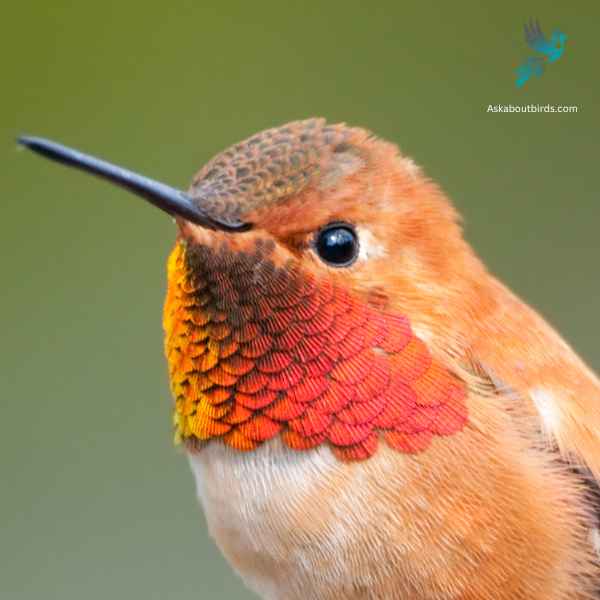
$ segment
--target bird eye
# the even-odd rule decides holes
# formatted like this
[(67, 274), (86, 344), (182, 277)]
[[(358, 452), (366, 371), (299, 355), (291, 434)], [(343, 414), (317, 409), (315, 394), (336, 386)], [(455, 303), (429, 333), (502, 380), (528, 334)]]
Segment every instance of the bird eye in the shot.
[(339, 267), (346, 267), (351, 265), (356, 259), (358, 255), (359, 245), (357, 234), (351, 225), (344, 223), (333, 223), (326, 226), (317, 232), (315, 239), (314, 246), (317, 253), (322, 260), (330, 266)]

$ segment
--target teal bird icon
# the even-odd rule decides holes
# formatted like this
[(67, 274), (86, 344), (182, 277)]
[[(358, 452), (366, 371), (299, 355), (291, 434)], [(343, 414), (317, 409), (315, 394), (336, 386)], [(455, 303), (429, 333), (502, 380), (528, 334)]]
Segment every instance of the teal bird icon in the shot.
[(542, 31), (538, 20), (530, 19), (530, 21), (524, 25), (525, 41), (529, 47), (543, 56), (528, 57), (522, 64), (517, 67), (516, 72), (517, 77), (516, 82), (517, 87), (521, 87), (533, 76), (539, 77), (544, 73), (545, 63), (552, 63), (557, 61), (561, 57), (564, 52), (567, 36), (561, 31), (557, 29), (553, 31), (550, 39), (547, 38)]

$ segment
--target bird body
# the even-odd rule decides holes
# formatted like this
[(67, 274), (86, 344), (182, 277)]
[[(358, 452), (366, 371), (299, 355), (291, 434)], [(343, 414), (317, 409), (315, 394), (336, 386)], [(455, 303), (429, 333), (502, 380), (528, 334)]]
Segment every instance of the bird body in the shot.
[(271, 441), (251, 453), (240, 453), (217, 443), (190, 457), (209, 531), (228, 561), (260, 597), (270, 599), (384, 598), (389, 599), (539, 599), (588, 598), (585, 578), (593, 572), (588, 549), (589, 542), (581, 526), (583, 501), (575, 483), (543, 456), (522, 457), (527, 444), (503, 449), (502, 424), (498, 423), (498, 437), (490, 445), (490, 438), (465, 440), (456, 448), (434, 444), (422, 461), (383, 446), (368, 462), (343, 463), (325, 446), (303, 454), (285, 447), (279, 440)]
[(534, 56), (536, 57), (529, 57), (520, 65), (515, 70), (517, 75), (516, 86), (521, 87), (533, 76), (540, 77), (544, 72), (544, 57)]
[(548, 324), (489, 273), (462, 236), (459, 216), (441, 190), (393, 145), (359, 129), (312, 119), (265, 131), (221, 153), (201, 170), (181, 202), (175, 192), (140, 183), (177, 218), (178, 236), (167, 267), (168, 288), (164, 312), (165, 346), (173, 395), (176, 438), (186, 449), (210, 532), (223, 553), (250, 588), (266, 599), (569, 600), (591, 599), (598, 584), (598, 478), (600, 474), (600, 382)]

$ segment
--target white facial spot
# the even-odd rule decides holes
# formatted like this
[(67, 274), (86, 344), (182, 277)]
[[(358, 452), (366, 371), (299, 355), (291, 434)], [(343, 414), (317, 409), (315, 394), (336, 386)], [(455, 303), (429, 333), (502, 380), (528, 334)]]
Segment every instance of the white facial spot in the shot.
[(406, 172), (411, 178), (415, 179), (421, 174), (421, 170), (419, 166), (410, 158), (404, 157), (402, 161), (404, 167)]
[(433, 336), (430, 330), (425, 327), (413, 323), (412, 328), (415, 335), (424, 342), (429, 345), (431, 345), (433, 341)]
[(362, 227), (357, 227), (357, 232), (359, 240), (359, 260), (366, 260), (385, 257), (387, 254), (387, 250), (383, 244), (377, 239), (369, 229)]
[(590, 530), (589, 535), (590, 541), (597, 555), (600, 557), (600, 532), (597, 527)]
[(541, 418), (544, 427), (547, 432), (556, 434), (559, 430), (560, 426), (560, 416), (556, 407), (556, 400), (552, 393), (542, 388), (535, 388), (530, 391), (530, 395)]

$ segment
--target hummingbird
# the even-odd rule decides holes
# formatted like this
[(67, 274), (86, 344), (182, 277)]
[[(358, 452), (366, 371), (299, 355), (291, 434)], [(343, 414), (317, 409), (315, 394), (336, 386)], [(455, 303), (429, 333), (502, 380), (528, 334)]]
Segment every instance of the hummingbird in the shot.
[(545, 63), (552, 63), (557, 61), (561, 57), (564, 52), (567, 35), (558, 29), (553, 30), (550, 40), (547, 38), (542, 31), (538, 20), (531, 19), (524, 26), (525, 41), (530, 48), (541, 54), (532, 57), (528, 57), (524, 62), (515, 69), (517, 75), (516, 86), (521, 88), (529, 79), (532, 76), (540, 77), (544, 72), (544, 67)]
[(167, 264), (167, 290), (163, 316), (166, 356), (173, 398), (174, 432), (188, 459), (210, 533), (223, 554), (248, 587), (264, 599), (541, 600), (580, 600), (599, 597), (600, 421), (600, 381), (551, 326), (490, 273), (463, 237), (460, 216), (442, 190), (399, 148), (364, 129), (313, 118), (263, 131), (221, 152), (197, 173), (187, 193), (48, 140), (24, 136), (19, 143), (49, 158), (102, 177), (142, 197), (175, 218), (176, 239)]

